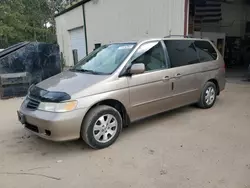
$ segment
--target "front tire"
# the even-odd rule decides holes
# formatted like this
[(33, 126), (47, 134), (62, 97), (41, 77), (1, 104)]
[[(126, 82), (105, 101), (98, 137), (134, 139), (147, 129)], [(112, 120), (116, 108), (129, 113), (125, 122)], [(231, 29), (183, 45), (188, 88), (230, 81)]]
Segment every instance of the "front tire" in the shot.
[(102, 149), (108, 147), (114, 143), (119, 136), (122, 129), (122, 119), (120, 113), (114, 108), (109, 106), (103, 105), (99, 106), (97, 106), (90, 110), (87, 115), (83, 122), (81, 130), (81, 136), (84, 141), (91, 147), (95, 149)]
[(205, 109), (211, 108), (214, 104), (216, 100), (217, 94), (217, 89), (214, 83), (210, 82), (207, 82), (204, 87), (202, 92), (200, 98), (198, 105), (200, 108)]

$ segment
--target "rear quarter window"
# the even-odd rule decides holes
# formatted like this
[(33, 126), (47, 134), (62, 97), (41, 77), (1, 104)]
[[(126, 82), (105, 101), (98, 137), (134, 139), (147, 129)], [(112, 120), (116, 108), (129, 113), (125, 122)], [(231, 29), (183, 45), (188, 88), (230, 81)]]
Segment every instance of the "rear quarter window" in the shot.
[(166, 46), (170, 60), (172, 68), (177, 67), (200, 63), (200, 61), (197, 54), (196, 49), (193, 43), (193, 40), (165, 40), (164, 42)]
[(200, 62), (204, 62), (216, 60), (218, 55), (217, 54), (217, 53), (213, 46), (207, 41), (194, 41), (194, 44), (196, 48)]

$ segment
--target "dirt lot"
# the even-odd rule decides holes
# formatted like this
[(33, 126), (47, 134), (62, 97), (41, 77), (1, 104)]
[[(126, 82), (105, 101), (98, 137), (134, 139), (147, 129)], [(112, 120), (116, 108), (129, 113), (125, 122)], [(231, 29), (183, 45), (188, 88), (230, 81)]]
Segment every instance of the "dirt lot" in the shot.
[(0, 114), (1, 119), (0, 128), (0, 188), (20, 188), (49, 187), (74, 188), (79, 187), (126, 188), (131, 187), (138, 188), (142, 187), (155, 188), (190, 188), (224, 188), (250, 188), (250, 85), (228, 84), (226, 89), (219, 98), (215, 107), (208, 110), (201, 110), (194, 107), (187, 107), (172, 111), (134, 124), (124, 130), (120, 138), (112, 147), (103, 150), (95, 151), (90, 149), (80, 141), (76, 141), (64, 143), (55, 143), (46, 141), (34, 136), (22, 128), (16, 117), (16, 110), (21, 102), (20, 98), (0, 102)]

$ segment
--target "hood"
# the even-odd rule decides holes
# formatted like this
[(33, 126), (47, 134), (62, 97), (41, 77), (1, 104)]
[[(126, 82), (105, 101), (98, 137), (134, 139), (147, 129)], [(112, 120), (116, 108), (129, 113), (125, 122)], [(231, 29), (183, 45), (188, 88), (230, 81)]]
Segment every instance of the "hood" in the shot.
[(37, 84), (37, 87), (41, 88), (48, 91), (63, 92), (68, 93), (66, 94), (72, 95), (78, 92), (94, 85), (104, 80), (110, 76), (108, 75), (96, 75), (84, 73), (73, 72), (69, 71), (66, 71), (59, 74), (49, 78)]

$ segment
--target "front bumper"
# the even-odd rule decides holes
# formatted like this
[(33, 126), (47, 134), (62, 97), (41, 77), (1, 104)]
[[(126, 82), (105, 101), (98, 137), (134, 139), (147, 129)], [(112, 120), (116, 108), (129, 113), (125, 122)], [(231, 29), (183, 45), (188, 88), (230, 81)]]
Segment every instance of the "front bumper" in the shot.
[(80, 137), (80, 133), (82, 121), (87, 111), (86, 109), (78, 109), (70, 112), (62, 113), (58, 113), (48, 112), (37, 110), (31, 110), (27, 109), (23, 104), (18, 112), (18, 116), (19, 120), (23, 125), (24, 123), (25, 128), (37, 135), (45, 139), (55, 141), (65, 141), (79, 139)]

